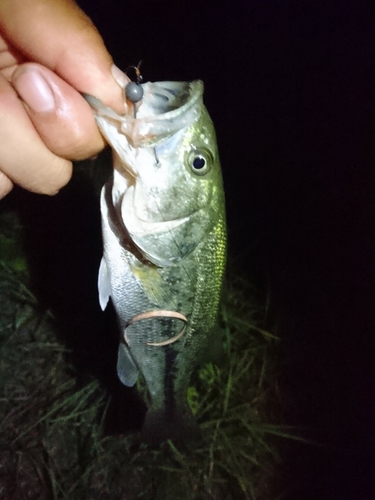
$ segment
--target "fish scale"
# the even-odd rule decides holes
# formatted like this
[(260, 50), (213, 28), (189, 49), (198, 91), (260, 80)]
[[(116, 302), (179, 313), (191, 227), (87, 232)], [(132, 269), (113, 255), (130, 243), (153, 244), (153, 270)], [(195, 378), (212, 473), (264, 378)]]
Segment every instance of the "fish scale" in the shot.
[(103, 188), (101, 198), (103, 253), (98, 282), (100, 305), (104, 309), (110, 297), (118, 317), (121, 334), (117, 366), (119, 376), (124, 385), (133, 386), (141, 373), (148, 389), (150, 403), (142, 431), (145, 440), (154, 443), (169, 439), (197, 442), (199, 430), (186, 399), (191, 374), (208, 355), (218, 335), (218, 315), (226, 258), (226, 231), (224, 193), (214, 127), (203, 103), (203, 84), (199, 81), (189, 82), (159, 82), (142, 84), (143, 97), (136, 110), (120, 116), (91, 96), (85, 96), (93, 109), (99, 128), (113, 149), (114, 175)]

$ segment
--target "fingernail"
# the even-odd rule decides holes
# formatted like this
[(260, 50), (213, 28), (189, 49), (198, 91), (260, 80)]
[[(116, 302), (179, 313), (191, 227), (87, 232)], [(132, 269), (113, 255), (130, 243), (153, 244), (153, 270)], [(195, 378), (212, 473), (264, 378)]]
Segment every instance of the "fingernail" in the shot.
[(38, 70), (32, 69), (27, 69), (18, 75), (13, 82), (15, 88), (21, 98), (29, 108), (35, 112), (49, 112), (54, 110), (56, 106), (55, 97), (53, 92), (48, 82)]
[(122, 88), (124, 88), (127, 83), (129, 82), (129, 78), (115, 65), (113, 64), (111, 67), (111, 72), (113, 77), (118, 85)]

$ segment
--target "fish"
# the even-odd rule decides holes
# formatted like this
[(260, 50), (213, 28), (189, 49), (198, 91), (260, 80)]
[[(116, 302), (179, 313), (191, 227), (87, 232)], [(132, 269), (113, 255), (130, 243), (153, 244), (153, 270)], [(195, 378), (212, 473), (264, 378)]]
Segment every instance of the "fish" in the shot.
[(203, 102), (204, 82), (197, 80), (190, 82), (142, 82), (142, 99), (132, 113), (131, 106), (124, 116), (105, 106), (93, 96), (85, 96), (92, 108), (99, 129), (113, 151), (113, 174), (101, 189), (101, 208), (103, 252), (98, 279), (99, 303), (104, 311), (110, 298), (117, 314), (120, 331), (117, 372), (122, 384), (133, 387), (141, 373), (147, 388), (149, 404), (141, 432), (143, 440), (150, 443), (159, 443), (166, 440), (192, 442), (200, 440), (200, 430), (187, 401), (187, 392), (192, 373), (209, 355), (221, 334), (218, 319), (226, 262), (226, 223), (224, 190), (214, 125)]

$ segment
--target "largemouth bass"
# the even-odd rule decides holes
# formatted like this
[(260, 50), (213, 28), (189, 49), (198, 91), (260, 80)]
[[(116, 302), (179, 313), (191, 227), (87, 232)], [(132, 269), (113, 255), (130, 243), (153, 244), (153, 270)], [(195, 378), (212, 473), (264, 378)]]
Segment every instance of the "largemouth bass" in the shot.
[(199, 81), (188, 82), (149, 82), (142, 85), (143, 97), (135, 114), (118, 115), (91, 96), (86, 97), (93, 109), (98, 126), (113, 150), (114, 166), (113, 176), (102, 189), (101, 198), (102, 232), (104, 250), (99, 272), (98, 285), (100, 306), (105, 309), (110, 296), (116, 311), (121, 329), (117, 368), (119, 379), (127, 386), (134, 386), (140, 372), (146, 383), (150, 401), (142, 431), (143, 439), (149, 442), (158, 442), (168, 439), (189, 441), (197, 438), (199, 430), (185, 397), (192, 372), (209, 353), (218, 331), (218, 313), (226, 257), (226, 234), (224, 193), (214, 127), (203, 102), (203, 83)]

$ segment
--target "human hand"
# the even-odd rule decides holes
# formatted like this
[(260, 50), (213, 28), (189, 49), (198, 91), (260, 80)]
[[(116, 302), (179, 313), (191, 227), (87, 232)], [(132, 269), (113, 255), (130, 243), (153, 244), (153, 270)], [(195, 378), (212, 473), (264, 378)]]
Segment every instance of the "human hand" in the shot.
[(98, 32), (90, 20), (72, 0), (0, 0), (0, 199), (12, 189), (14, 183), (37, 193), (54, 194), (70, 180), (73, 160), (79, 160), (95, 155), (104, 147), (105, 143), (97, 128), (92, 111), (80, 92), (95, 96), (108, 106), (120, 113), (124, 112), (122, 89), (128, 79), (113, 63)]

